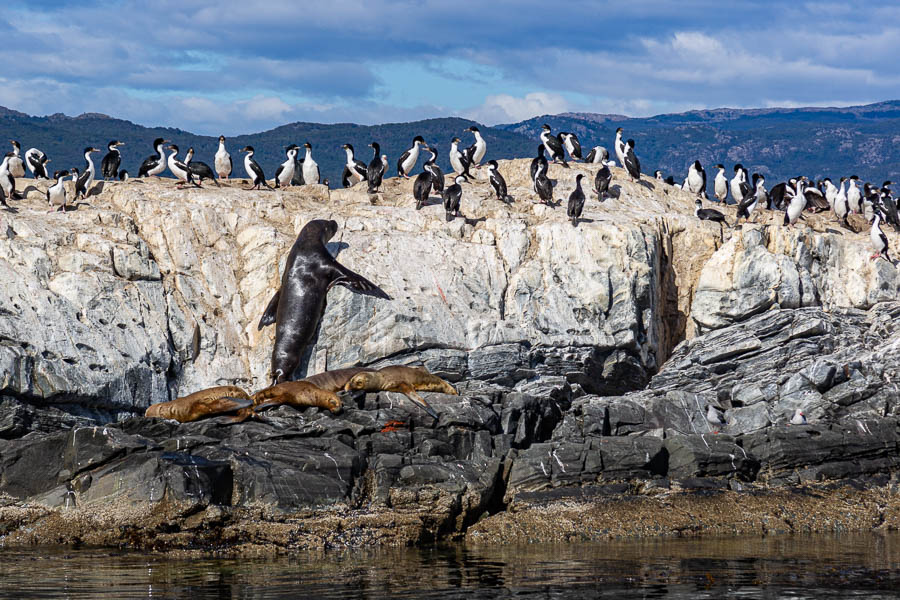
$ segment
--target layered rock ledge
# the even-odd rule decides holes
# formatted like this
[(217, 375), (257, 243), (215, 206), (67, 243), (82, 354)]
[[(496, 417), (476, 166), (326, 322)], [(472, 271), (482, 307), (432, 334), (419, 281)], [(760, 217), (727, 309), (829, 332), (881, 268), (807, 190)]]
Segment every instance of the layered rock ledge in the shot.
[[(29, 196), (0, 219), (0, 543), (102, 543), (165, 549), (198, 548), (252, 551), (349, 545), (415, 543), (464, 537), (474, 542), (733, 531), (854, 529), (897, 526), (899, 448), (897, 268), (883, 260), (869, 261), (868, 233), (844, 230), (822, 215), (808, 215), (803, 225), (785, 229), (774, 212), (734, 230), (695, 220), (691, 196), (655, 180), (633, 184), (614, 168), (614, 197), (600, 203), (590, 194), (582, 223), (573, 229), (563, 209), (534, 204), (524, 160), (501, 162), (515, 204), (499, 203), (484, 180), (465, 186), (462, 209), (467, 218), (447, 222), (437, 200), (416, 212), (409, 181), (388, 180), (380, 195), (312, 186), (276, 192), (247, 192), (233, 182), (218, 188), (177, 190), (166, 179), (106, 184), (73, 212), (47, 215), (39, 183), (19, 181)], [(237, 384), (251, 391), (266, 386), (273, 332), (255, 326), (277, 283), (284, 257), (299, 229), (311, 218), (334, 218), (341, 230), (328, 248), (345, 264), (381, 285), (395, 300), (386, 302), (333, 289), (317, 341), (297, 375), (356, 365), (418, 364), (456, 384), (461, 396), (425, 395), (441, 416), (437, 423), (396, 393), (347, 396), (342, 415), (282, 407), (267, 413), (268, 423), (229, 424), (221, 418), (186, 424), (142, 418), (146, 406), (214, 385)], [(592, 177), (592, 166), (553, 167), (557, 197), (565, 201), (580, 170)], [(727, 424), (719, 430), (705, 418), (708, 404), (722, 408)], [(812, 518), (783, 517), (773, 507), (787, 503)], [(690, 519), (647, 519), (675, 506)], [(805, 410), (809, 424), (787, 423), (795, 408)], [(565, 515), (565, 534), (551, 526)]]

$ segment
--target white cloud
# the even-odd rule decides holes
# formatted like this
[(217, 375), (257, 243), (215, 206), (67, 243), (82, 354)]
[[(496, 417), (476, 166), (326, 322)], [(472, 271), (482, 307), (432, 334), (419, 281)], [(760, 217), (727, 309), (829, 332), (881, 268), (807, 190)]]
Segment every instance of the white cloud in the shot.
[(480, 106), (463, 111), (461, 115), (476, 121), (490, 125), (501, 123), (508, 123), (521, 121), (536, 116), (547, 114), (554, 114), (567, 111), (570, 107), (569, 102), (560, 94), (541, 92), (531, 92), (522, 97), (516, 97), (505, 94), (487, 96), (484, 103)]
[(244, 112), (248, 118), (255, 121), (260, 120), (280, 120), (293, 109), (291, 105), (276, 97), (271, 97), (257, 96), (242, 103)]

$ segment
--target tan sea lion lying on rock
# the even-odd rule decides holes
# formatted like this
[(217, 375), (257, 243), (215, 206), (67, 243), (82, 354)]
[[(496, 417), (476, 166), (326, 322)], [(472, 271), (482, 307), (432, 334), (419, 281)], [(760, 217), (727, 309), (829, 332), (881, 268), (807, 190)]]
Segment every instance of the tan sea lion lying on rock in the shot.
[(145, 412), (145, 417), (156, 417), (176, 420), (182, 423), (191, 422), (207, 417), (227, 413), (244, 410), (253, 405), (253, 400), (244, 390), (236, 386), (219, 386), (193, 393), (175, 400), (151, 405)]
[(345, 390), (345, 387), (352, 377), (363, 372), (374, 372), (376, 369), (363, 367), (354, 367), (323, 372), (300, 380), (306, 382), (313, 384), (323, 390), (327, 390), (333, 392), (339, 392)]
[(253, 410), (257, 411), (279, 405), (285, 404), (298, 408), (305, 408), (311, 406), (327, 409), (333, 413), (340, 412), (342, 404), (336, 393), (321, 388), (308, 381), (287, 381), (261, 390), (253, 395)]
[(458, 395), (457, 391), (446, 381), (430, 373), (422, 367), (390, 366), (374, 371), (367, 371), (356, 374), (348, 381), (344, 389), (348, 391), (355, 391), (359, 390), (369, 392), (387, 391), (403, 393), (427, 412), (433, 418), (437, 419), (440, 417), (416, 391), (424, 391), (438, 392), (453, 395)]

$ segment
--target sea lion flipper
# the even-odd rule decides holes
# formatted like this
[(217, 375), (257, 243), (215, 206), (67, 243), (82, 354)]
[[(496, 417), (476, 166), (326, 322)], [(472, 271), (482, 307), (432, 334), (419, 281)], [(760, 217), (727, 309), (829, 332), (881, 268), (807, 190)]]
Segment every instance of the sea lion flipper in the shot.
[(266, 308), (258, 324), (258, 330), (260, 330), (264, 327), (275, 323), (277, 310), (279, 302), (281, 290), (279, 289), (273, 296)]
[(418, 394), (413, 386), (407, 383), (400, 383), (397, 387), (398, 390), (405, 395), (416, 404), (420, 406), (422, 409), (436, 420), (438, 420), (439, 416), (437, 412)]
[(364, 277), (335, 262), (336, 276), (329, 285), (328, 289), (336, 285), (340, 285), (346, 287), (355, 293), (372, 296), (378, 298), (389, 300), (392, 298), (378, 286)]

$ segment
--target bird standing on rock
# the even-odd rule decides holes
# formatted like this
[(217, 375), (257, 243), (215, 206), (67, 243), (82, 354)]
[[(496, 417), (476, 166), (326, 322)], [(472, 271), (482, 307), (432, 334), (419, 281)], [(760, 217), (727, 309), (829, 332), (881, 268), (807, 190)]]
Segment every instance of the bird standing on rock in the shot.
[(635, 142), (633, 139), (629, 139), (626, 143), (624, 151), (624, 165), (632, 181), (640, 181), (640, 176), (641, 172), (640, 167), (640, 163), (634, 151), (635, 147)]
[(156, 138), (153, 143), (156, 154), (145, 158), (140, 167), (138, 173), (138, 177), (152, 176), (156, 176), (162, 173), (166, 167), (166, 163), (164, 151), (164, 144), (169, 143), (169, 141), (162, 138)]
[(566, 162), (564, 150), (559, 138), (551, 134), (551, 127), (547, 124), (543, 124), (540, 136), (541, 141), (546, 150), (549, 157), (553, 162), (561, 161), (564, 167), (568, 168), (568, 163)]
[(255, 189), (259, 190), (260, 186), (264, 186), (268, 189), (272, 189), (265, 180), (265, 176), (261, 167), (254, 158), (255, 149), (251, 146), (246, 146), (239, 151), (246, 153), (244, 160), (244, 165), (247, 175), (251, 182), (250, 189)]
[(609, 156), (608, 150), (602, 146), (594, 146), (585, 159), (585, 162), (591, 164), (600, 164), (605, 162), (608, 160)]
[(201, 161), (193, 161), (194, 151), (193, 147), (189, 147), (184, 160), (184, 164), (190, 169), (194, 179), (201, 185), (203, 180), (206, 179), (213, 181), (217, 187), (221, 187), (218, 182), (212, 169), (209, 165)]
[(582, 160), (582, 151), (581, 146), (576, 134), (568, 132), (561, 132), (557, 137), (565, 150), (566, 150), (573, 161)]
[(108, 152), (101, 161), (101, 172), (104, 180), (115, 179), (118, 173), (119, 167), (121, 163), (121, 154), (117, 147), (125, 144), (117, 140), (112, 140), (107, 144)]
[(225, 145), (226, 138), (220, 135), (218, 139), (218, 148), (214, 158), (214, 164), (216, 172), (220, 178), (228, 179), (232, 171), (233, 167), (232, 159), (230, 153), (227, 152)]
[(367, 179), (367, 166), (360, 160), (355, 158), (354, 153), (354, 147), (350, 144), (344, 144), (341, 148), (345, 150), (346, 156), (346, 161), (344, 171), (342, 177), (342, 181), (343, 187), (350, 187), (359, 182)]
[(470, 165), (474, 165), (476, 169), (480, 169), (481, 163), (486, 153), (486, 143), (479, 130), (476, 126), (471, 126), (465, 130), (474, 134), (475, 142), (467, 148), (466, 152)]
[(491, 185), (495, 192), (498, 200), (505, 203), (512, 203), (513, 199), (507, 194), (507, 185), (505, 180), (499, 171), (499, 167), (496, 160), (488, 161), (490, 175), (489, 176), (490, 185)]
[(598, 196), (598, 200), (602, 202), (608, 194), (609, 186), (611, 182), (612, 176), (608, 161), (603, 161), (601, 164), (601, 168), (596, 172), (594, 183), (594, 190)]
[(431, 155), (424, 165), (424, 169), (428, 171), (432, 176), (432, 190), (436, 193), (442, 193), (444, 189), (445, 180), (443, 172), (436, 163), (438, 152), (436, 148), (432, 146), (425, 147), (426, 149)]
[(699, 160), (696, 160), (690, 165), (687, 177), (684, 183), (684, 190), (696, 195), (705, 195), (707, 182), (706, 179), (706, 174)]
[(45, 153), (36, 148), (30, 148), (25, 154), (25, 164), (32, 173), (35, 179), (50, 179), (45, 165), (50, 162)]
[(368, 187), (367, 192), (374, 195), (381, 186), (384, 174), (384, 166), (382, 162), (380, 151), (380, 145), (373, 141), (369, 145), (373, 150), (373, 157), (367, 168), (367, 177)]
[(420, 210), (426, 203), (433, 185), (433, 175), (431, 169), (425, 168), (422, 173), (419, 173), (414, 181), (413, 188), (413, 195), (416, 202), (416, 210)]
[(85, 169), (77, 179), (75, 185), (75, 191), (74, 200), (84, 199), (88, 194), (93, 183), (95, 174), (95, 168), (90, 154), (101, 150), (91, 147), (84, 148), (84, 156), (86, 163)]
[(542, 203), (552, 206), (552, 185), (547, 175), (548, 165), (543, 165), (537, 173), (534, 182), (534, 188)]
[(449, 158), (451, 166), (457, 174), (461, 175), (467, 178), (471, 177), (469, 170), (471, 165), (467, 153), (459, 149), (459, 144), (461, 141), (458, 137), (454, 137), (451, 141), (451, 145), (450, 149)]
[(284, 187), (290, 187), (296, 168), (296, 160), (299, 149), (294, 143), (286, 148), (286, 160), (277, 167), (273, 184), (275, 188)]
[(713, 209), (704, 209), (702, 206), (702, 200), (698, 197), (695, 202), (695, 215), (701, 220), (707, 220), (722, 223), (728, 225), (724, 214), (717, 210)]
[(13, 148), (13, 157), (10, 158), (9, 169), (10, 174), (15, 178), (25, 177), (25, 164), (20, 155), (21, 149), (19, 142), (15, 140), (9, 140)]
[(397, 162), (398, 176), (409, 179), (411, 171), (415, 166), (418, 160), (419, 150), (420, 145), (426, 145), (425, 140), (420, 136), (415, 136), (410, 147), (401, 155)]
[(61, 210), (66, 213), (67, 195), (64, 180), (70, 173), (66, 170), (54, 172), (54, 178), (56, 179), (56, 183), (48, 188), (46, 194), (48, 201), (48, 205), (51, 207), (49, 212), (53, 212), (55, 206), (57, 211)]
[(725, 167), (721, 163), (714, 166), (718, 171), (714, 181), (714, 193), (717, 200), (723, 204), (726, 202), (728, 191), (728, 181), (725, 175)]
[(718, 433), (723, 426), (727, 425), (727, 422), (725, 418), (711, 403), (708, 407), (706, 415), (706, 419), (712, 429), (713, 426), (717, 429), (713, 433)]
[(187, 184), (192, 184), (197, 187), (203, 187), (193, 179), (193, 174), (188, 166), (184, 162), (177, 159), (177, 155), (180, 150), (177, 145), (172, 144), (168, 148), (172, 152), (168, 157), (167, 161), (169, 169), (176, 177), (178, 181), (176, 184), (179, 188)]
[(584, 175), (580, 172), (576, 177), (575, 188), (569, 195), (567, 207), (567, 217), (569, 217), (573, 226), (577, 226), (578, 220), (581, 216), (585, 202), (585, 196), (581, 187), (581, 180)]
[(461, 184), (468, 180), (462, 175), (458, 175), (455, 179), (454, 184), (448, 187), (442, 194), (443, 203), (445, 210), (447, 222), (453, 220), (456, 216), (460, 216), (460, 209), (462, 192), (462, 188)]

